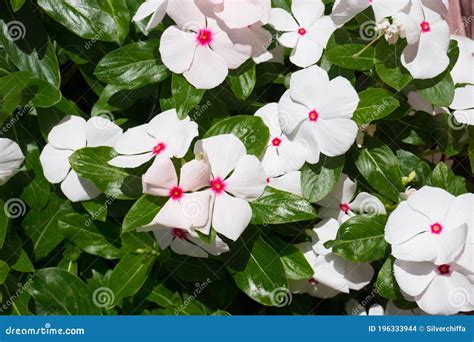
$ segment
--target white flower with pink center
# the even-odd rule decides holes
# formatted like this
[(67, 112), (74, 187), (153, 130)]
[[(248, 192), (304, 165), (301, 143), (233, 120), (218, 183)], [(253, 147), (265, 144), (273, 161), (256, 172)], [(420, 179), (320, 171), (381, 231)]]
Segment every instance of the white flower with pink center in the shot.
[(132, 20), (136, 22), (140, 21), (148, 17), (150, 17), (146, 27), (146, 31), (149, 31), (157, 26), (163, 19), (166, 14), (167, 4), (168, 6), (168, 0), (147, 0), (141, 4), (137, 11)]
[(335, 239), (340, 224), (334, 219), (322, 220), (314, 229), (308, 232), (312, 239), (312, 242), (306, 242), (295, 245), (299, 248), (314, 271), (313, 277), (309, 279), (299, 280), (290, 280), (289, 284), (291, 292), (300, 293), (307, 293), (313, 296), (321, 298), (331, 298), (341, 292), (347, 293), (351, 290), (359, 290), (369, 284), (374, 274), (372, 266), (368, 263), (357, 263), (349, 261), (332, 253), (332, 249), (328, 249), (323, 246), (325, 242)]
[(15, 173), (24, 161), (24, 156), (19, 146), (16, 142), (6, 138), (0, 138), (0, 185), (5, 184)]
[(276, 189), (294, 194), (298, 196), (303, 197), (301, 182), (301, 171), (293, 171), (283, 175), (274, 177), (267, 177), (267, 185), (271, 187)]
[(61, 189), (65, 196), (73, 202), (84, 201), (96, 198), (101, 194), (100, 190), (91, 182), (78, 176), (76, 172), (72, 170), (69, 161), (69, 157), (76, 151), (85, 147), (90, 147), (107, 146), (112, 147), (122, 135), (122, 129), (108, 119), (97, 116), (91, 118), (87, 121), (81, 117), (77, 116), (66, 116), (48, 133), (48, 143), (44, 148), (40, 156), (40, 161), (42, 165), (45, 177), (50, 183), (55, 184), (61, 183)]
[(173, 1), (168, 4), (168, 13), (176, 23), (176, 26), (172, 26), (166, 29), (162, 36), (159, 50), (163, 62), (172, 72), (183, 75), (191, 84), (200, 89), (210, 89), (216, 87), (224, 81), (230, 69), (236, 69), (251, 56), (251, 48), (233, 43), (226, 32), (221, 29), (216, 20), (205, 16), (192, 0), (183, 2)]
[(115, 144), (114, 148), (119, 155), (110, 161), (109, 164), (119, 167), (126, 168), (134, 168), (144, 164), (155, 157), (159, 158), (163, 157), (168, 158), (182, 158), (188, 150), (192, 141), (198, 134), (198, 127), (196, 123), (192, 121), (187, 117), (183, 119), (179, 119), (175, 108), (159, 114), (148, 123), (132, 128), (125, 132)]
[(324, 218), (333, 218), (342, 223), (359, 213), (364, 214), (386, 214), (385, 208), (382, 202), (377, 197), (366, 192), (361, 192), (355, 196), (357, 189), (357, 185), (345, 174), (342, 175), (332, 191), (325, 197), (316, 203), (322, 207), (319, 211), (319, 217)]
[(294, 64), (300, 67), (307, 67), (313, 65), (320, 59), (330, 37), (337, 27), (329, 16), (324, 16), (324, 4), (319, 0), (293, 0), (291, 8), (293, 15), (280, 8), (276, 8), (272, 9), (270, 20), (270, 24), (278, 31), (284, 32), (278, 39), (278, 43), (293, 50), (289, 60)]
[(279, 118), (281, 130), (295, 141), (306, 143), (306, 161), (311, 164), (318, 163), (321, 153), (331, 157), (341, 155), (348, 151), (351, 146), (355, 141), (359, 127), (351, 118), (357, 107), (359, 102), (358, 94), (348, 80), (340, 76), (329, 81), (327, 72), (317, 66), (312, 67), (293, 73), (290, 80), (290, 88), (282, 97), (279, 103)]
[(152, 224), (138, 229), (136, 230), (142, 232), (152, 231), (161, 249), (171, 248), (174, 253), (182, 255), (187, 255), (192, 257), (207, 258), (209, 254), (217, 256), (230, 250), (228, 246), (219, 236), (216, 236), (214, 241), (208, 242), (201, 240), (196, 232), (175, 228), (170, 228), (156, 224)]
[[(457, 260), (443, 264), (436, 264), (428, 261), (420, 262), (405, 261), (397, 259), (394, 264), (394, 275), (403, 295), (410, 301), (415, 301), (422, 310), (429, 314), (436, 315), (451, 315), (460, 312), (465, 312), (474, 310), (474, 290), (473, 273), (457, 263)], [(423, 246), (418, 247), (422, 250)]]
[[(248, 201), (256, 199), (262, 195), (266, 186), (266, 178), (265, 173), (258, 158), (247, 154), (246, 149), (242, 142), (234, 134), (226, 134), (207, 138), (197, 142), (195, 146), (195, 155), (204, 155), (205, 160), (209, 162), (211, 169), (211, 176), (208, 180), (209, 187), (207, 191), (211, 197), (210, 211), (208, 228), (213, 227), (215, 231), (232, 240), (237, 240), (250, 222), (252, 217), (252, 210)], [(210, 229), (204, 229), (203, 232), (207, 233)]]
[(172, 161), (168, 158), (156, 158), (152, 165), (142, 177), (143, 188), (143, 192), (151, 195), (168, 197), (169, 199), (161, 209), (151, 223), (162, 225), (168, 227), (173, 227), (188, 230), (192, 228), (199, 229), (207, 225), (209, 213), (210, 194), (206, 191), (197, 191), (209, 185), (210, 171), (210, 167), (206, 162), (195, 160), (189, 162), (183, 165), (180, 171), (180, 179), (178, 183), (178, 177)]
[(429, 261), (438, 265), (450, 263), (463, 251), (468, 231), (467, 223), (472, 219), (472, 202), (469, 196), (464, 195), (456, 197), (442, 189), (426, 186), (413, 193), (406, 201), (400, 203), (396, 209), (390, 215), (385, 228), (385, 240), (391, 244), (393, 257), (407, 261)]
[(342, 25), (348, 22), (358, 14), (371, 7), (373, 11), (376, 23), (377, 24), (381, 23), (385, 17), (390, 17), (399, 12), (409, 3), (409, 0), (336, 0), (334, 4), (331, 16), (334, 21), (337, 25)]
[(271, 6), (271, 0), (195, 0), (195, 2), (205, 15), (211, 18), (221, 20), (229, 29), (238, 29), (247, 27), (254, 24), (263, 25), (267, 24), (270, 16)]
[(285, 135), (280, 127), (279, 119), (278, 104), (276, 103), (270, 103), (259, 109), (259, 110), (254, 114), (262, 119), (264, 123), (269, 129), (270, 135), (270, 139), (262, 160), (262, 165), (268, 177), (275, 177), (283, 175), (293, 171), (300, 170), (305, 162), (306, 152), (306, 148), (305, 144), (297, 141), (292, 141)]
[(447, 55), (450, 37), (448, 23), (432, 7), (420, 0), (412, 0), (410, 4), (401, 12), (393, 16), (394, 20), (404, 27), (404, 33), (408, 44), (404, 50), (401, 57), (401, 63), (410, 73), (416, 79), (426, 79), (433, 78), (445, 71), (449, 64), (449, 59)]

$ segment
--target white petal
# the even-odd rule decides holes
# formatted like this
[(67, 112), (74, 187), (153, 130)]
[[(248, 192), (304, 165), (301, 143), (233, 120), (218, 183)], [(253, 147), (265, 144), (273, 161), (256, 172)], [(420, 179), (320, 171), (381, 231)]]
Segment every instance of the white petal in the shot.
[(268, 11), (272, 6), (268, 3), (262, 3), (258, 1), (225, 0), (224, 0), (222, 10), (216, 11), (216, 16), (225, 22), (226, 25), (230, 28), (242, 28), (256, 23), (262, 19), (268, 17)]
[(271, 177), (276, 177), (285, 173), (283, 164), (279, 156), (277, 148), (273, 146), (269, 146), (265, 151), (265, 153), (262, 159), (262, 166), (265, 172), (266, 176)]
[(203, 151), (210, 164), (213, 177), (219, 177), (223, 179), (227, 178), (230, 172), (235, 169), (239, 161), (246, 153), (246, 149), (242, 142), (233, 134), (227, 134), (223, 135), (219, 135), (204, 139), (196, 144), (195, 149), (195, 154), (198, 154)]
[(430, 229), (430, 221), (423, 215), (415, 211), (408, 205), (407, 201), (405, 201), (400, 203), (396, 209), (391, 213), (386, 224), (385, 231), (385, 240), (393, 245), (402, 243), (423, 232), (428, 232)]
[(286, 32), (298, 30), (299, 26), (293, 17), (288, 12), (283, 9), (279, 8), (272, 8), (269, 23), (271, 25), (277, 30)]
[(355, 194), (357, 187), (356, 183), (351, 180), (346, 174), (342, 174), (338, 181), (331, 192), (325, 197), (316, 203), (322, 206), (328, 208), (334, 208), (339, 209), (340, 204), (348, 204), (353, 198)]
[(208, 255), (204, 250), (188, 241), (177, 238), (174, 238), (171, 244), (171, 250), (176, 253), (182, 255), (187, 255), (193, 257), (207, 258), (209, 256)]
[(215, 255), (217, 256), (230, 250), (228, 246), (222, 239), (217, 236), (216, 237), (215, 242), (211, 244), (207, 243), (200, 239), (200, 238), (189, 235), (187, 239), (197, 245), (210, 254)]
[(119, 138), (113, 148), (120, 154), (130, 155), (135, 154), (139, 154), (152, 151), (153, 147), (159, 142), (147, 133), (147, 124), (132, 128), (128, 130)]
[(51, 144), (47, 144), (43, 150), (40, 156), (40, 160), (43, 170), (45, 178), (51, 183), (55, 184), (59, 183), (65, 179), (71, 168), (69, 161), (69, 157), (73, 154), (73, 150), (66, 150), (58, 149), (54, 148)]
[(188, 218), (183, 215), (182, 207), (178, 201), (171, 199), (170, 198), (160, 210), (152, 222), (165, 226), (181, 229), (188, 230), (192, 227), (192, 222)]
[(450, 106), (450, 108), (455, 109), (464, 110), (462, 109), (474, 108), (474, 85), (468, 85), (463, 87), (455, 89), (455, 95), (453, 101)]
[(255, 199), (261, 196), (266, 186), (266, 176), (260, 162), (257, 157), (249, 155), (244, 155), (238, 162), (233, 173), (226, 181), (227, 185), (226, 190), (235, 196), (247, 200)]
[(159, 0), (161, 3), (151, 17), (146, 27), (146, 31), (149, 31), (156, 27), (160, 23), (161, 23), (163, 19), (166, 14), (166, 10), (168, 2), (168, 0)]
[(469, 109), (471, 110), (459, 110), (454, 112), (453, 114), (457, 122), (463, 124), (474, 125), (474, 109)]
[(352, 19), (358, 14), (363, 11), (370, 6), (369, 1), (365, 0), (336, 0), (333, 7), (331, 16), (336, 24), (341, 26)]
[(318, 62), (322, 55), (323, 49), (320, 45), (309, 38), (305, 36), (299, 38), (295, 48), (294, 48), (290, 57), (290, 61), (297, 66), (304, 68), (308, 67)]
[(368, 285), (371, 281), (374, 274), (374, 271), (372, 267), (369, 263), (358, 263), (346, 261), (346, 267), (344, 277), (350, 289), (359, 290)]
[(379, 304), (374, 304), (369, 308), (368, 313), (369, 316), (383, 316), (384, 314), (384, 308)]
[(206, 19), (204, 15), (197, 6), (194, 1), (177, 1), (171, 0), (168, 5), (167, 10), (168, 15), (174, 20), (179, 27), (184, 28), (188, 28), (205, 27)]
[(233, 197), (224, 192), (217, 196), (216, 196), (212, 222), (212, 226), (217, 232), (234, 241), (237, 240), (249, 224), (252, 217), (252, 211), (248, 202), (242, 199)]
[(270, 135), (273, 137), (280, 136), (282, 132), (279, 122), (278, 114), (279, 112), (277, 103), (269, 103), (258, 110), (254, 115), (263, 119), (264, 124), (268, 127), (270, 131)]
[(466, 70), (473, 70), (474, 66), (474, 40), (467, 37), (456, 35), (452, 35), (451, 38), (457, 41), (460, 52), (459, 57), (455, 65), (451, 71), (451, 75), (455, 84), (461, 84), (466, 83), (474, 84), (474, 72), (466, 72)]
[(307, 31), (307, 37), (314, 41), (323, 48), (325, 48), (331, 36), (337, 28), (337, 27), (329, 16), (324, 16), (316, 21)]
[(122, 168), (135, 168), (140, 166), (144, 164), (154, 157), (152, 153), (143, 153), (145, 154), (131, 155), (126, 155), (118, 156), (109, 161), (110, 165)]
[(294, 48), (295, 48), (297, 44), (300, 37), (296, 32), (287, 32), (280, 35), (277, 40), (283, 47)]
[(354, 121), (346, 119), (337, 118), (328, 120), (322, 119), (314, 124), (314, 128), (321, 152), (329, 157), (341, 155), (347, 152), (351, 146), (355, 141), (358, 130), (358, 126)]
[(86, 121), (82, 118), (78, 116), (72, 116), (68, 115), (61, 120), (50, 132), (48, 136), (48, 142), (53, 146), (59, 149), (77, 150), (86, 146), (86, 136), (85, 131), (86, 125)]
[(312, 25), (319, 18), (324, 15), (324, 4), (319, 0), (293, 0), (292, 2), (291, 9), (293, 14), (301, 27), (305, 27), (306, 28)]
[(319, 111), (319, 107), (321, 104), (329, 86), (329, 78), (327, 72), (318, 66), (315, 66), (293, 73), (290, 80), (291, 98), (295, 101), (306, 106), (309, 109), (306, 113), (306, 117), (311, 110), (315, 110)]
[(360, 213), (375, 214), (386, 214), (385, 207), (381, 201), (375, 196), (365, 192), (360, 192), (356, 197), (349, 205), (349, 206), (352, 211), (356, 211)]
[(330, 253), (333, 249), (324, 247), (324, 244), (328, 241), (335, 239), (340, 226), (338, 222), (334, 219), (327, 219), (322, 221), (315, 226), (313, 230), (316, 236), (316, 240), (314, 242), (313, 249), (317, 254), (326, 255)]
[(174, 26), (171, 26), (166, 29), (161, 38), (159, 50), (160, 52), (161, 58), (166, 67), (175, 73), (183, 73), (189, 69), (192, 63), (197, 45), (195, 38), (195, 33), (183, 31)]
[(314, 277), (317, 281), (338, 291), (348, 293), (349, 289), (348, 285), (344, 278), (345, 266), (345, 260), (333, 254), (323, 255), (318, 256), (316, 264), (314, 269), (315, 269)]
[(180, 186), (186, 191), (195, 191), (209, 185), (211, 177), (211, 172), (210, 165), (204, 161), (193, 160), (183, 165), (181, 169), (180, 176)]
[(209, 221), (209, 215), (210, 209), (211, 195), (210, 191), (198, 191), (200, 192), (187, 193), (183, 195), (179, 202), (181, 209), (181, 214), (185, 219), (189, 220), (191, 224), (191, 228), (195, 228), (199, 229), (206, 226)]
[(270, 186), (279, 190), (295, 194), (296, 195), (302, 197), (301, 178), (301, 171), (295, 171), (288, 173), (279, 177), (269, 179), (269, 186)]
[(437, 253), (438, 251), (436, 237), (429, 232), (424, 232), (414, 236), (408, 240), (403, 242), (399, 244), (392, 244), (392, 255), (398, 259), (402, 260), (411, 261), (429, 261), (434, 262), (437, 257)]
[(455, 197), (443, 189), (428, 186), (424, 186), (409, 197), (407, 201), (409, 206), (416, 211), (427, 217), (431, 221), (430, 224), (436, 223), (440, 223), (444, 225), (444, 219), (455, 198)]
[(198, 89), (211, 89), (216, 87), (224, 81), (228, 73), (228, 66), (225, 60), (214, 52), (208, 47), (198, 46), (195, 52), (194, 59), (190, 68), (190, 69), (183, 74), (188, 81)]
[(393, 268), (396, 280), (401, 289), (404, 292), (411, 296), (417, 296), (427, 288), (436, 275), (435, 269), (436, 267), (432, 262), (412, 262), (399, 260), (395, 260)]
[(18, 144), (10, 139), (4, 138), (0, 138), (0, 185), (6, 184), (6, 182), (20, 166), (25, 158)]
[(295, 130), (303, 121), (307, 119), (309, 114), (310, 110), (304, 106), (293, 101), (290, 95), (290, 89), (283, 94), (280, 100), (279, 105), (279, 123), (282, 130), (287, 134), (292, 134)]
[(174, 166), (172, 162), (169, 158), (155, 158), (154, 162), (147, 171), (142, 177), (143, 193), (152, 195), (157, 196), (169, 196), (170, 189), (178, 185), (178, 181), (176, 172)]
[(315, 133), (315, 131), (312, 126), (310, 121), (304, 121), (297, 130), (295, 134), (294, 140), (301, 144), (305, 145), (306, 155), (306, 161), (311, 164), (316, 164), (319, 160), (321, 151), (320, 149), (319, 140)]
[(306, 149), (306, 145), (298, 141), (290, 141), (285, 137), (282, 141), (281, 145), (278, 148), (279, 159), (280, 159), (284, 173), (300, 170), (304, 163), (306, 158), (307, 153)]
[(359, 97), (355, 89), (347, 79), (339, 76), (329, 82), (329, 86), (327, 86), (326, 90), (323, 94), (319, 108), (317, 108), (321, 118), (343, 118), (350, 119), (357, 108), (359, 103)]
[(79, 177), (73, 169), (61, 184), (61, 189), (64, 194), (70, 201), (74, 202), (85, 201), (93, 199), (99, 196), (101, 192), (93, 183), (88, 180)]
[(122, 134), (123, 130), (109, 119), (98, 116), (89, 119), (86, 124), (86, 138), (88, 147), (107, 146), (113, 147)]
[(408, 4), (409, 0), (392, 0), (388, 1), (384, 0), (372, 0), (372, 6), (377, 24), (383, 19), (387, 17), (390, 17), (399, 12)]
[(160, 225), (155, 225), (155, 227), (160, 227), (157, 229), (153, 229), (153, 233), (161, 249), (165, 249), (169, 247), (172, 243), (173, 237), (171, 233), (171, 229), (168, 228)]

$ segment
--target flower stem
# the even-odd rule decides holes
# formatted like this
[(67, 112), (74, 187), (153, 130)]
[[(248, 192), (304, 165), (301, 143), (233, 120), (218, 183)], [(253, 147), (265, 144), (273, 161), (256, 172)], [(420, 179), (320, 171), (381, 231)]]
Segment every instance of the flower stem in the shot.
[(381, 31), (378, 36), (374, 39), (368, 44), (360, 51), (352, 56), (353, 58), (357, 58), (370, 47), (378, 41), (384, 34), (384, 33), (385, 32)]

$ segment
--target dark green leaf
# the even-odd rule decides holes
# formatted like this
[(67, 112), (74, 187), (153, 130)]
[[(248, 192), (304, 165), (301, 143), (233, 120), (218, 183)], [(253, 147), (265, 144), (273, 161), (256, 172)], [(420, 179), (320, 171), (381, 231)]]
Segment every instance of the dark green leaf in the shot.
[(391, 114), (394, 110), (398, 108), (401, 103), (387, 91), (379, 88), (371, 88), (359, 93), (360, 101), (357, 109), (353, 116), (355, 122), (360, 125), (368, 124), (375, 120), (379, 120)]
[(406, 87), (412, 80), (410, 73), (405, 69), (401, 63), (401, 54), (406, 45), (406, 41), (400, 39), (395, 45), (389, 45), (385, 39), (383, 39), (377, 44), (376, 51), (377, 62), (375, 66), (378, 76), (388, 85), (398, 91), (400, 91)]
[(192, 85), (181, 75), (173, 74), (172, 77), (171, 88), (173, 101), (179, 117), (182, 119), (186, 117), (190, 111), (198, 105), (201, 101), (205, 92), (204, 90), (197, 89)]
[(313, 276), (314, 272), (305, 257), (303, 253), (297, 248), (293, 245), (289, 244), (282, 240), (274, 237), (267, 239), (270, 244), (273, 248), (279, 254), (285, 270), (287, 278), (295, 280), (308, 279)]
[(305, 164), (301, 171), (301, 181), (303, 196), (312, 203), (314, 203), (320, 200), (330, 193), (339, 179), (342, 173), (342, 169), (344, 165), (344, 156), (335, 157), (333, 158), (322, 156), (319, 162), (315, 165)]
[(452, 103), (454, 98), (455, 86), (451, 76), (449, 72), (445, 70), (445, 72), (438, 76), (432, 79), (420, 80), (415, 80), (415, 86), (418, 90), (421, 96), (430, 103), (434, 106), (440, 106), (448, 107)]
[(460, 176), (456, 176), (451, 169), (449, 169), (445, 163), (441, 162), (436, 165), (431, 176), (431, 185), (437, 187), (444, 189), (456, 196), (463, 194), (467, 192), (466, 182), (464, 178)]
[(348, 69), (359, 70), (367, 70), (371, 69), (374, 65), (375, 59), (375, 49), (371, 46), (361, 53), (365, 46), (360, 44), (347, 44), (345, 45), (340, 45), (327, 51), (325, 55), (328, 60), (334, 64)]
[(122, 227), (123, 232), (128, 232), (144, 226), (152, 222), (152, 221), (162, 207), (168, 199), (167, 197), (158, 197), (144, 194), (136, 201), (132, 207), (125, 216)]
[(235, 70), (231, 71), (228, 77), (228, 81), (231, 89), (236, 97), (242, 100), (246, 100), (250, 95), (255, 87), (256, 83), (256, 65), (253, 63), (246, 63)]
[(385, 262), (379, 272), (377, 278), (376, 283), (376, 287), (378, 290), (378, 294), (385, 298), (394, 300), (403, 298), (401, 294), (393, 272), (393, 264), (395, 260), (391, 255)]

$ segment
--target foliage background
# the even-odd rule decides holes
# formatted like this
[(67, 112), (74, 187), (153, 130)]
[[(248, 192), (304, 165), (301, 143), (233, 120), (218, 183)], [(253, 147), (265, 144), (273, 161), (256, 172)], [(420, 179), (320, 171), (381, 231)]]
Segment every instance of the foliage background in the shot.
[[(372, 284), (359, 292), (324, 300), (305, 295), (293, 295), (288, 299), (288, 278), (303, 278), (312, 272), (293, 244), (307, 239), (303, 229), (314, 227), (317, 207), (312, 204), (329, 192), (343, 172), (357, 180), (360, 188), (379, 197), (389, 211), (394, 209), (407, 186), (434, 185), (457, 195), (473, 190), (474, 143), (472, 127), (457, 124), (448, 114), (433, 115), (421, 112), (411, 117), (406, 95), (407, 89), (417, 90), (435, 106), (448, 106), (453, 98), (454, 86), (448, 70), (434, 80), (414, 81), (399, 62), (403, 41), (389, 47), (383, 39), (354, 60), (351, 55), (368, 43), (360, 31), (373, 19), (366, 11), (333, 35), (320, 63), (332, 77), (342, 75), (352, 81), (362, 101), (353, 117), (362, 129), (376, 124), (374, 137), (366, 135), (362, 149), (355, 146), (343, 157), (324, 158), (318, 165), (304, 165), (302, 180), (304, 199), (269, 191), (267, 198), (254, 205), (254, 222), (226, 254), (208, 259), (190, 258), (159, 250), (152, 236), (134, 230), (150, 220), (162, 204), (159, 199), (141, 196), (140, 169), (126, 173), (105, 165), (112, 152), (109, 148), (80, 152), (71, 160), (74, 168), (93, 181), (106, 194), (91, 202), (71, 203), (44, 178), (38, 158), (50, 129), (65, 115), (93, 116), (100, 115), (113, 120), (125, 129), (145, 122), (165, 109), (176, 107), (181, 116), (188, 115), (199, 124), (200, 136), (232, 131), (248, 137), (246, 144), (257, 155), (263, 150), (266, 133), (250, 118), (265, 103), (277, 102), (288, 86), (289, 77), (297, 68), (288, 64), (265, 63), (257, 65), (250, 61), (231, 73), (223, 85), (209, 91), (198, 91), (177, 75), (172, 75), (160, 61), (157, 49), (163, 28), (171, 24), (169, 18), (148, 36), (143, 35), (144, 23), (132, 24), (131, 19), (141, 0), (84, 1), (88, 15), (82, 17), (67, 0), (0, 0), (0, 134), (18, 142), (26, 156), (25, 166), (7, 185), (0, 187), (0, 204), (9, 210), (0, 211), (0, 274), (2, 314), (344, 314), (344, 304), (350, 298), (384, 303), (391, 298), (403, 308), (414, 307), (402, 299), (392, 274), (389, 247), (382, 237), (386, 216), (361, 216), (342, 227), (334, 246), (334, 251), (350, 260), (372, 262), (377, 273)], [(460, 52), (453, 40), (450, 47), (451, 68)], [(288, 9), (290, 0), (274, 0), (273, 5)], [(250, 291), (252, 284), (263, 290), (259, 295)], [(406, 180), (411, 171), (416, 171), (416, 179)], [(284, 305), (277, 298), (282, 290)], [(362, 248), (354, 247), (363, 240)], [(94, 175), (98, 167), (103, 173)]]

